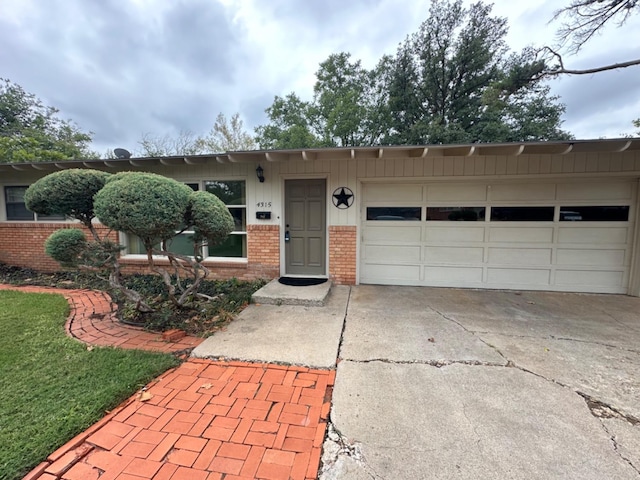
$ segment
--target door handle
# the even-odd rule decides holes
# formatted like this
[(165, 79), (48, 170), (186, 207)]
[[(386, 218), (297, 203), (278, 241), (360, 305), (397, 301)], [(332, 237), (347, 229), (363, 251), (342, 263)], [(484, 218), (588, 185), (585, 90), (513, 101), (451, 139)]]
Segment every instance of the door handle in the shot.
[(290, 234), (288, 230), (284, 232), (286, 233), (285, 234), (284, 238), (285, 242), (289, 242), (290, 240)]

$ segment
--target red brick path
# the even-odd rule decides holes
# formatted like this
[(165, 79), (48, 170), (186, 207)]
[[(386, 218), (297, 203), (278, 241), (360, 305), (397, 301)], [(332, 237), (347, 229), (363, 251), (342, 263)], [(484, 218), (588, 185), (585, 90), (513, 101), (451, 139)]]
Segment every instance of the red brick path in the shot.
[(236, 362), (216, 362), (192, 359), (154, 381), (145, 392), (152, 396), (147, 402), (136, 396), (89, 429), (63, 446), (29, 474), (24, 480), (78, 480), (89, 479), (114, 480), (241, 480), (258, 479), (279, 480), (316, 479), (330, 405), (330, 398), (336, 371), (312, 370), (306, 368)]
[(0, 290), (17, 290), (36, 293), (52, 293), (64, 295), (70, 305), (71, 311), (66, 323), (65, 328), (69, 335), (87, 344), (103, 346), (116, 346), (122, 348), (147, 350), (173, 353), (195, 348), (204, 340), (197, 337), (186, 336), (174, 342), (163, 341), (161, 334), (144, 331), (140, 328), (124, 325), (117, 320), (115, 312), (116, 308), (109, 295), (101, 291), (64, 289), (36, 286), (17, 287), (12, 285), (0, 284)]
[[(276, 480), (316, 480), (336, 371), (310, 369), (303, 367), (191, 359), (164, 374), (101, 420), (57, 450), (27, 475), (23, 480), (146, 480), (246, 480), (253, 479)], [(119, 325), (113, 317), (114, 308), (108, 296), (101, 292), (33, 287), (16, 287), (0, 284), (0, 289), (16, 289), (33, 292), (60, 293), (68, 299), (73, 310), (67, 322), (67, 333), (87, 343), (165, 351), (179, 351), (195, 346), (196, 338), (186, 337), (175, 343), (163, 342), (158, 335)]]

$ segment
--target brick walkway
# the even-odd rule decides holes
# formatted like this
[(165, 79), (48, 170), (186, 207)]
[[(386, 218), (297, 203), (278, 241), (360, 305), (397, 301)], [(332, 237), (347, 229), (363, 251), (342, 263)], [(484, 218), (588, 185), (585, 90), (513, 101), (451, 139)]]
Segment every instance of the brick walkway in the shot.
[[(276, 480), (309, 480), (317, 478), (322, 445), (325, 434), (335, 376), (335, 370), (314, 370), (303, 367), (237, 362), (220, 362), (197, 359), (190, 360), (161, 376), (94, 425), (58, 449), (26, 476), (23, 480), (246, 480), (253, 479)], [(113, 317), (114, 306), (108, 296), (102, 292), (34, 287), (16, 287), (0, 284), (0, 289), (14, 289), (33, 292), (60, 293), (66, 297), (72, 308), (66, 327), (69, 334), (85, 343), (178, 352), (195, 346), (200, 339), (190, 337), (174, 343), (163, 342), (160, 336), (121, 325)]]
[(54, 293), (63, 295), (70, 304), (71, 311), (66, 323), (65, 328), (69, 335), (87, 344), (102, 346), (116, 346), (122, 348), (147, 350), (174, 353), (193, 349), (204, 340), (198, 337), (186, 336), (174, 342), (168, 342), (162, 339), (162, 334), (147, 332), (140, 328), (124, 325), (118, 321), (115, 313), (116, 307), (109, 295), (101, 291), (62, 289), (49, 287), (33, 286), (18, 287), (0, 283), (0, 290), (17, 290), (36, 293)]

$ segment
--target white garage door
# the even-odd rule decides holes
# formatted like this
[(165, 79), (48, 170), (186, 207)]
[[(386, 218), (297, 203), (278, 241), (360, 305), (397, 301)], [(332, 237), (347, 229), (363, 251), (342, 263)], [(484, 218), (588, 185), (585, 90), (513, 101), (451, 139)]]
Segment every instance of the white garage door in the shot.
[(441, 286), (619, 293), (627, 293), (635, 208), (635, 183), (623, 181), (581, 183), (491, 183), (384, 184), (368, 183), (363, 185), (362, 240), (360, 251), (360, 283), (377, 284)]

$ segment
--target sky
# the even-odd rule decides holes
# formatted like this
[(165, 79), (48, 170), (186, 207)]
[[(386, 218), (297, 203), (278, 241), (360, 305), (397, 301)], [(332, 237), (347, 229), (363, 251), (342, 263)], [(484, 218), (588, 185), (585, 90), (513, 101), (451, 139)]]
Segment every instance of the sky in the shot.
[[(384, 54), (394, 54), (398, 45), (428, 17), (430, 0), (0, 0), (0, 78), (8, 79), (60, 110), (60, 117), (74, 121), (85, 131), (94, 132), (92, 149), (100, 153), (118, 147), (139, 151), (139, 142), (144, 134), (177, 136), (181, 131), (201, 135), (210, 131), (219, 112), (229, 117), (238, 111), (248, 131), (268, 122), (264, 110), (279, 96), (294, 92), (304, 100), (311, 100), (318, 65), (333, 53), (347, 52), (371, 69)], [(553, 93), (566, 105), (563, 128), (580, 139), (615, 138), (636, 131), (630, 122), (640, 116), (640, 66), (583, 76), (564, 76), (549, 82)], [(494, 0), (493, 14), (508, 18), (509, 30), (507, 42), (515, 52), (529, 45), (553, 45), (559, 22), (549, 23), (555, 10), (570, 0)], [(612, 24), (575, 55), (564, 54), (566, 68), (585, 68), (640, 58), (640, 15), (633, 16), (622, 28)]]

